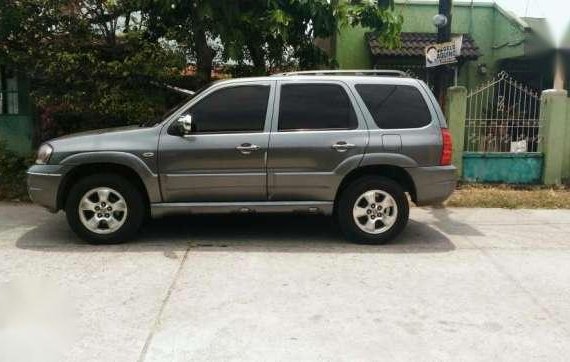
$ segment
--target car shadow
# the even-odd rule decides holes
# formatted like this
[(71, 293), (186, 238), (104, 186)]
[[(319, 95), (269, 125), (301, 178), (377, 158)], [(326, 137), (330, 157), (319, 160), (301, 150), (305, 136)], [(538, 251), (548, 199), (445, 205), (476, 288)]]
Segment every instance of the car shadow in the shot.
[(115, 245), (90, 245), (79, 239), (68, 227), (62, 215), (51, 215), (40, 224), (23, 234), (16, 242), (17, 247), (22, 249), (61, 252), (80, 252), (97, 251), (114, 252), (168, 251), (186, 250), (189, 246), (194, 251), (234, 250), (238, 251), (267, 252), (393, 253), (425, 253), (448, 252), (455, 249), (454, 244), (442, 233), (429, 225), (410, 220), (406, 228), (399, 237), (385, 245), (356, 245), (346, 241), (330, 217), (315, 215), (269, 214), (265, 215), (202, 215), (172, 216), (150, 221), (143, 228), (137, 238), (126, 243)]
[(453, 217), (452, 219), (450, 209), (441, 206), (437, 207), (433, 207), (429, 208), (429, 211), (436, 221), (432, 224), (444, 232), (448, 235), (457, 235), (478, 236), (482, 236), (483, 234), (472, 226)]

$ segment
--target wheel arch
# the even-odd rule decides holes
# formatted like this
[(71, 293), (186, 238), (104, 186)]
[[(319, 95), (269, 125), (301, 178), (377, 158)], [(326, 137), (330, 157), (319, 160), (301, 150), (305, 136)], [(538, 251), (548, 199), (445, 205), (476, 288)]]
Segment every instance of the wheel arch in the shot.
[(136, 186), (143, 197), (143, 201), (149, 211), (150, 209), (150, 202), (148, 190), (141, 176), (132, 168), (123, 164), (106, 162), (94, 162), (78, 165), (74, 167), (66, 173), (62, 180), (58, 189), (57, 198), (57, 206), (58, 210), (63, 209), (65, 205), (69, 192), (70, 187), (81, 179), (93, 175), (108, 173), (119, 175), (125, 178)]
[(412, 201), (416, 202), (417, 196), (415, 184), (410, 174), (402, 167), (386, 164), (379, 165), (370, 165), (362, 166), (353, 170), (343, 178), (337, 190), (335, 197), (335, 210), (339, 199), (345, 189), (353, 182), (361, 177), (372, 176), (379, 176), (388, 178), (398, 183), (404, 190), (404, 191), (410, 195)]

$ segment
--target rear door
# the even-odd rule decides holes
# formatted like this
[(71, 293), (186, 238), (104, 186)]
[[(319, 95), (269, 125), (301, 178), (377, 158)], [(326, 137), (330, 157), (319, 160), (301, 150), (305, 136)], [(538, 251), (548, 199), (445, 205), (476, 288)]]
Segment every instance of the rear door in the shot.
[(343, 82), (338, 81), (306, 80), (288, 80), (278, 82), (268, 157), (268, 183), (269, 199), (273, 201), (329, 201), (334, 200), (335, 193), (344, 173), (358, 165), (362, 158), (367, 144), (368, 134), (365, 122), (349, 89)]

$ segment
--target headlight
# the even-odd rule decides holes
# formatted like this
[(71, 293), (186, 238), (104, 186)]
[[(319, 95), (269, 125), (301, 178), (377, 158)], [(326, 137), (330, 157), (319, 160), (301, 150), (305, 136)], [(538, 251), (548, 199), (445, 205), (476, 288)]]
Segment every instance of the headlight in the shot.
[(42, 144), (38, 150), (37, 158), (35, 162), (37, 164), (44, 165), (42, 164), (47, 164), (53, 151), (53, 148), (48, 144)]

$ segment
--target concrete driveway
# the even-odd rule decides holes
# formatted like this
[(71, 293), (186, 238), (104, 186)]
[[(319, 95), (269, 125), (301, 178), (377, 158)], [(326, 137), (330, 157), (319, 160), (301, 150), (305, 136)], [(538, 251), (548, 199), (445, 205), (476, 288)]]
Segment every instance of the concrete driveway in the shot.
[(329, 219), (316, 216), (236, 216), (180, 217), (154, 221), (145, 228), (139, 240), (120, 246), (92, 246), (82, 243), (68, 230), (63, 214), (53, 215), (31, 205), (0, 204), (0, 359), (31, 358), (79, 361), (288, 360), (566, 360), (570, 354), (570, 210), (412, 209), (410, 224), (399, 240), (388, 246), (362, 246), (345, 243)]

